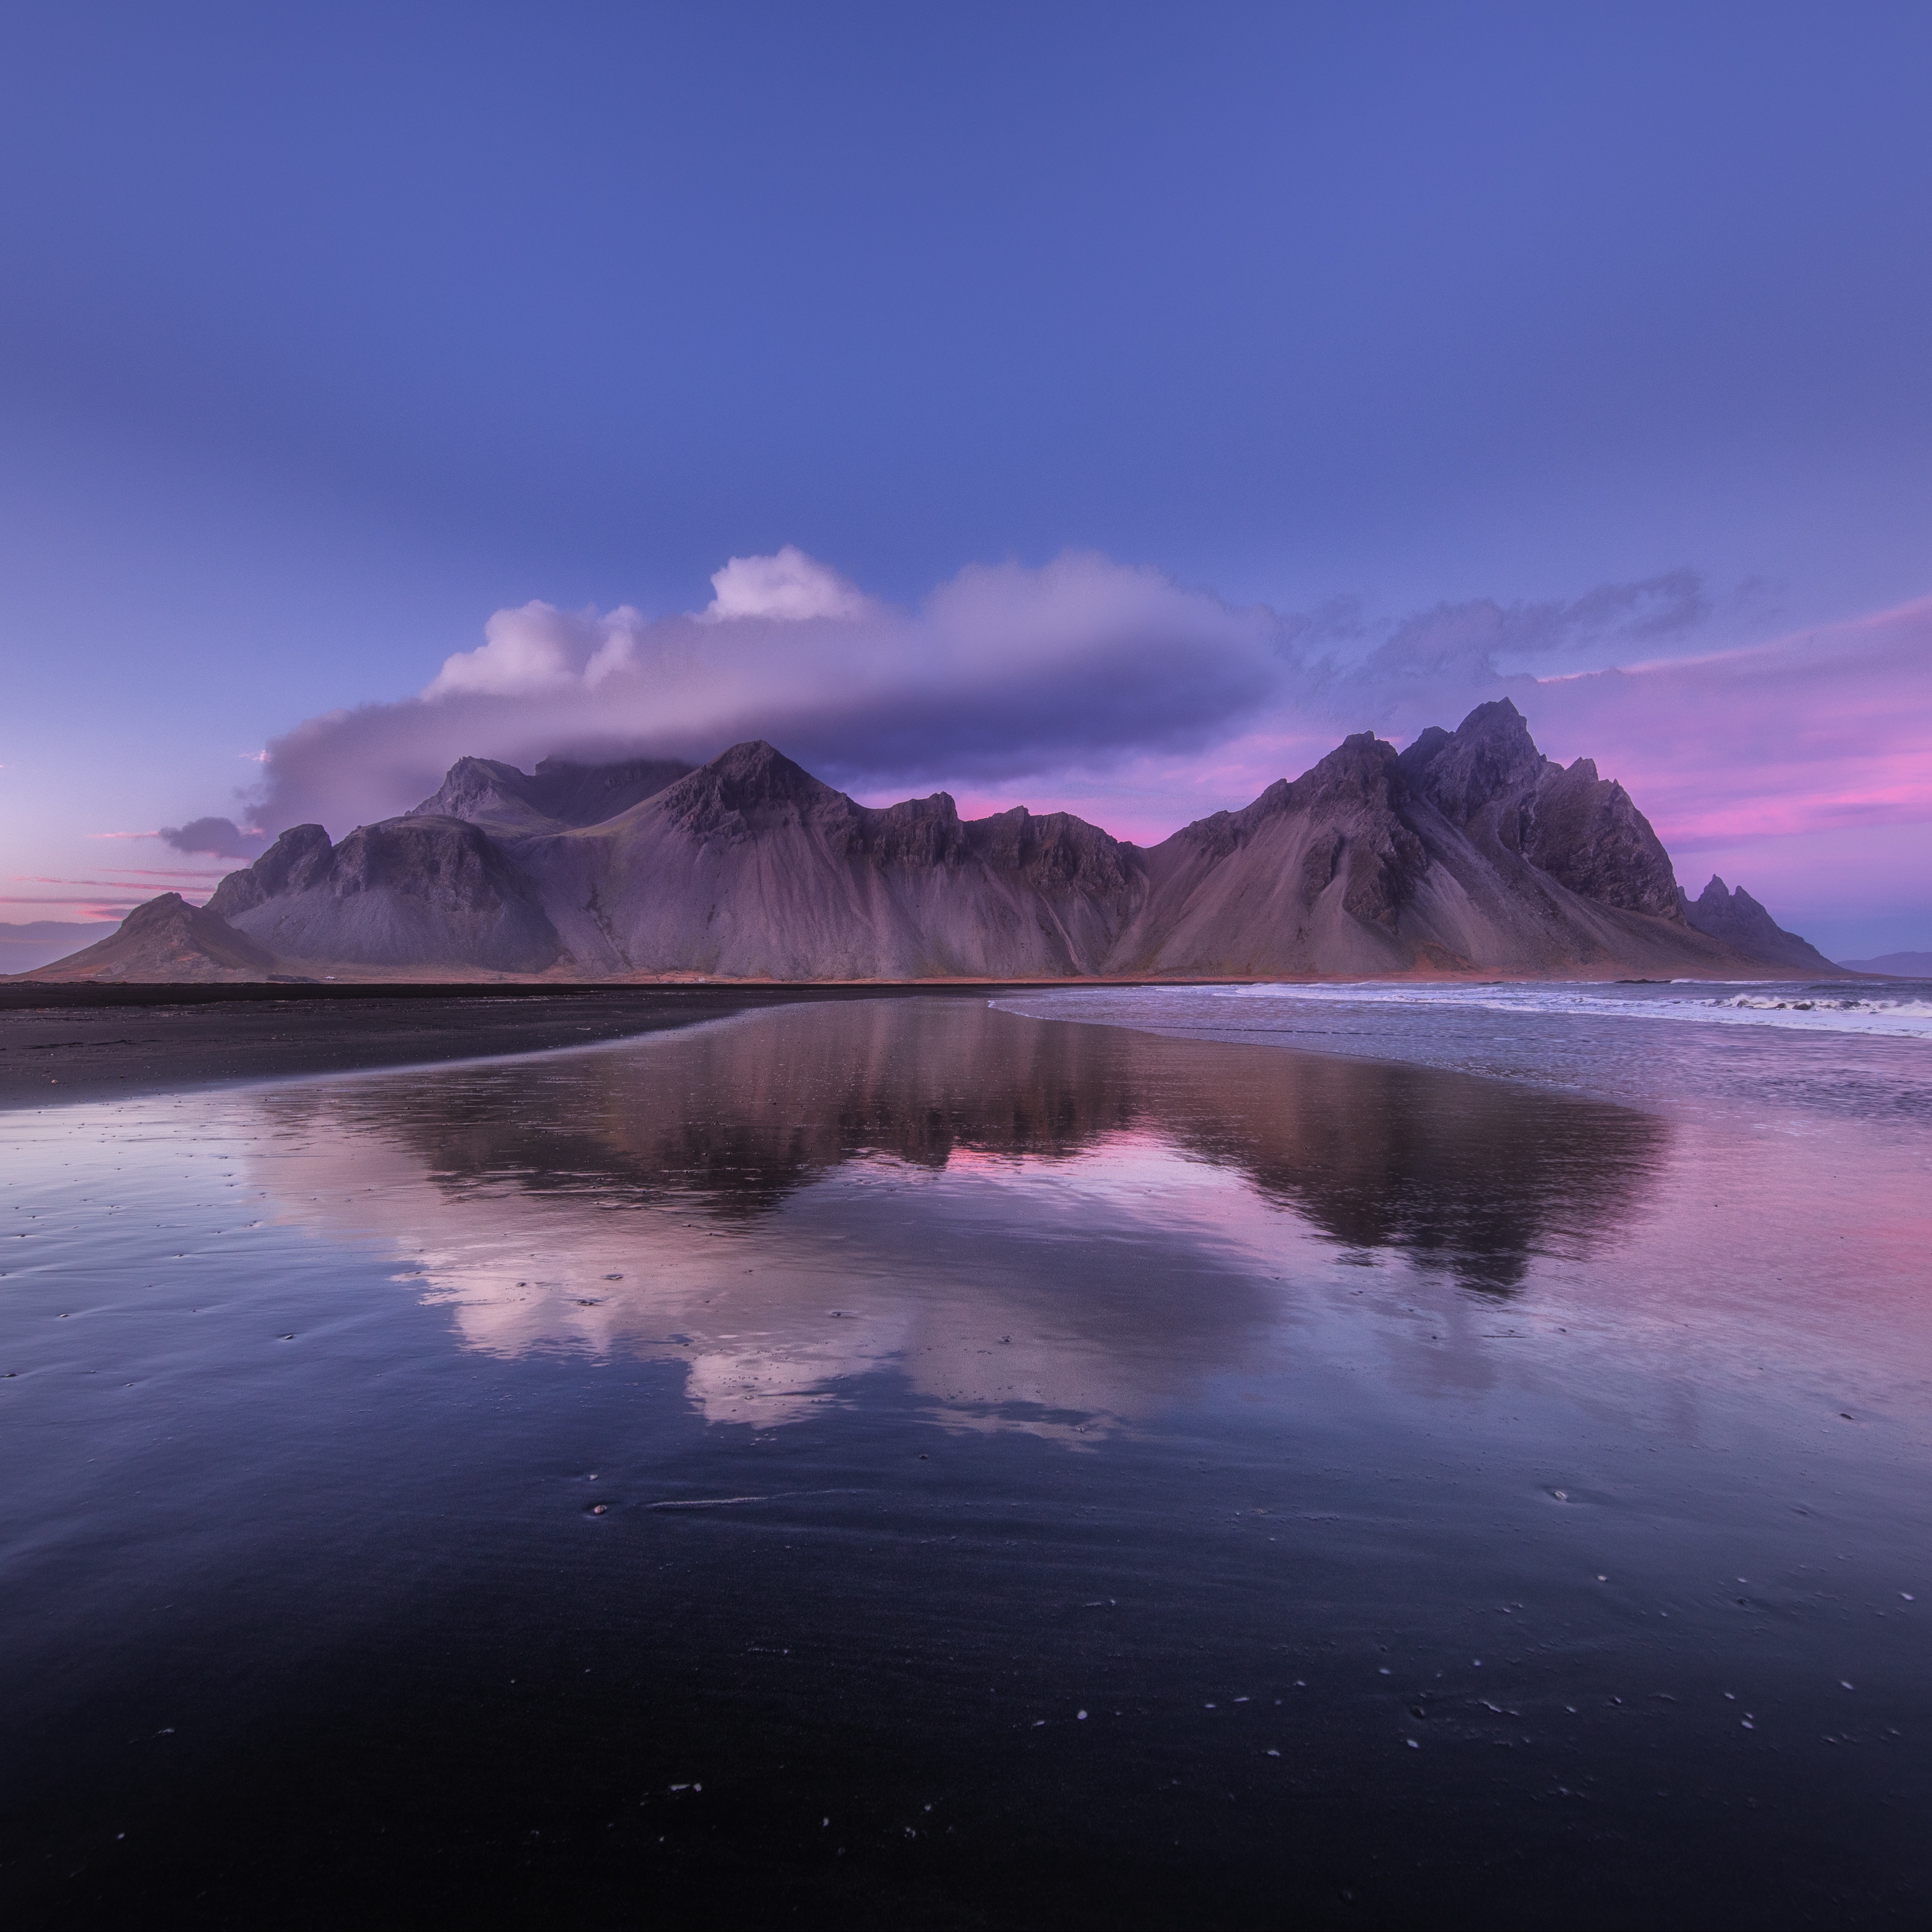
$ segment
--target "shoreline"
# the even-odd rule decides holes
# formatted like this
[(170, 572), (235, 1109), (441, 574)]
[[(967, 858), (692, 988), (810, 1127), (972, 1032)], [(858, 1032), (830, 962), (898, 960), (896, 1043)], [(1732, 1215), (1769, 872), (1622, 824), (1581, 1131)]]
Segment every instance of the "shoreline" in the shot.
[[(592, 1046), (682, 1029), (753, 1009), (825, 999), (826, 991), (706, 987), (608, 989), (610, 997), (595, 1002), (553, 987), (331, 987), (322, 1000), (302, 998), (312, 989), (249, 986), (59, 989), (65, 993), (119, 993), (123, 998), (0, 1004), (0, 1112), (328, 1074), (388, 1070)], [(866, 988), (856, 997), (880, 997), (880, 989)]]
[[(1287, 985), (1336, 987), (1381, 982), (1330, 976), (1288, 981), (1276, 976), (1159, 979), (1121, 976), (1014, 980), (610, 982), (351, 981), (314, 984), (64, 982), (0, 985), (0, 1112), (263, 1081), (438, 1065), (616, 1042), (764, 1008), (862, 1000), (1000, 997), (1078, 988)], [(1438, 974), (1426, 984), (1644, 984), (1650, 982)]]
[(792, 980), (690, 976), (588, 980), (509, 975), (472, 978), (348, 976), (151, 981), (40, 978), (34, 974), (0, 975), (0, 1016), (24, 1010), (248, 1002), (618, 997), (717, 994), (786, 998), (853, 997), (1110, 987), (1381, 985), (1809, 984), (1843, 980), (1882, 985), (1900, 976), (1834, 967), (1827, 974), (1767, 965), (1745, 977), (1713, 971), (1659, 977), (1580, 968), (1562, 973), (1421, 968), (1392, 974), (1075, 974), (1005, 979), (976, 976)]

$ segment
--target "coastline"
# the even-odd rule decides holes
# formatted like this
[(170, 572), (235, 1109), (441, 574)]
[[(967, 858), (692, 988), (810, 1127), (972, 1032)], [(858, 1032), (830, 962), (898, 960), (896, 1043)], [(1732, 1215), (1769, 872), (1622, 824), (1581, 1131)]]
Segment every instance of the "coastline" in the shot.
[(608, 1042), (690, 1027), (758, 1007), (853, 998), (1026, 989), (989, 982), (981, 986), (761, 986), (724, 985), (569, 988), (530, 985), (170, 986), (0, 988), (0, 1112), (323, 1074), (429, 1066)]
[[(685, 1028), (758, 1007), (857, 1000), (1014, 996), (1049, 992), (1154, 986), (1351, 986), (1371, 983), (1352, 976), (1231, 976), (1213, 979), (1082, 976), (1058, 979), (790, 982), (710, 980), (574, 983), (531, 978), (464, 981), (348, 980), (311, 983), (33, 982), (0, 982), (0, 1111), (320, 1074), (440, 1064), (601, 1043)], [(1402, 976), (1404, 984), (1607, 983), (1568, 976), (1435, 973)], [(1750, 983), (1783, 983), (1779, 975)]]

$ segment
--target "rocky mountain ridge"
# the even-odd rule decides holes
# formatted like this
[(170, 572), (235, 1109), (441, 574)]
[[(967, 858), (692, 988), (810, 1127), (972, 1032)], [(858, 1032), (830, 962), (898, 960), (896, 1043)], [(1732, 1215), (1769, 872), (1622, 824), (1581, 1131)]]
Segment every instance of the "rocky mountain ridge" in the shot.
[[(1304, 775), (1142, 848), (1067, 814), (1010, 811), (966, 820), (946, 793), (880, 808), (859, 805), (760, 740), (734, 746), (699, 769), (646, 761), (598, 767), (545, 760), (536, 772), (466, 758), (416, 810), (331, 841), (320, 826), (297, 826), (216, 890), (204, 916), (290, 970), (483, 972), (596, 979), (695, 975), (785, 980), (959, 977), (1383, 976), (1417, 972), (1726, 976), (1784, 960), (1745, 950), (1764, 936), (1750, 921), (1714, 933), (1679, 891), (1668, 854), (1626, 791), (1583, 758), (1564, 768), (1542, 757), (1512, 704), (1481, 705), (1454, 733), (1433, 727), (1402, 752), (1366, 733), (1353, 736)], [(1804, 966), (1831, 970), (1808, 946)]]
[(1730, 944), (1749, 956), (1773, 964), (1828, 973), (1837, 969), (1832, 962), (1804, 939), (1779, 927), (1766, 908), (1740, 887), (1732, 892), (1714, 873), (1697, 900), (1693, 901), (1679, 889), (1679, 896), (1686, 920), (1700, 931)]

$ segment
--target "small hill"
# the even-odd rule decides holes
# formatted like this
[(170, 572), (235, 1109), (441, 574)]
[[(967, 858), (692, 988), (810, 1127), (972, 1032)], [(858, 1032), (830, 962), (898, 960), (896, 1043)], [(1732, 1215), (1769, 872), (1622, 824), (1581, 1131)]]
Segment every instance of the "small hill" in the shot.
[(1932, 951), (1901, 951), (1866, 959), (1838, 962), (1850, 970), (1898, 977), (1932, 979)]
[(192, 907), (176, 892), (168, 892), (136, 908), (109, 938), (22, 976), (40, 982), (96, 980), (136, 983), (258, 982), (268, 979), (278, 962), (264, 947), (206, 909)]

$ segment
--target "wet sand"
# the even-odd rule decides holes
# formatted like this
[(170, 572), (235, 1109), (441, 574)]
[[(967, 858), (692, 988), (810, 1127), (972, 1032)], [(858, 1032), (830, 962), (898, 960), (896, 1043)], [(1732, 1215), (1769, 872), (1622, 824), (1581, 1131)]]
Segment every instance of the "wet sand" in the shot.
[[(1878, 1129), (1839, 1107), (1842, 1069), (1816, 1041), (1784, 1045), (1780, 1102), (1675, 1114), (1458, 1072), (1012, 1016), (974, 997), (819, 1000), (581, 1054), (14, 1110), (0, 1118), (1, 1604), (0, 1883), (21, 1926), (535, 1925), (1909, 1927), (1927, 1918), (1928, 1454), (1932, 1317), (1922, 1290), (1927, 1124), (1901, 1106)], [(1654, 1054), (1688, 1084), (1705, 1029), (1574, 1036), (1585, 1054)]]
[(560, 989), (532, 986), (356, 985), (295, 990), (282, 986), (146, 986), (39, 985), (0, 986), (0, 1109), (450, 1061), (589, 1045), (679, 1028), (762, 1006), (859, 998), (984, 997), (1019, 988), (991, 982), (970, 986), (676, 986)]

